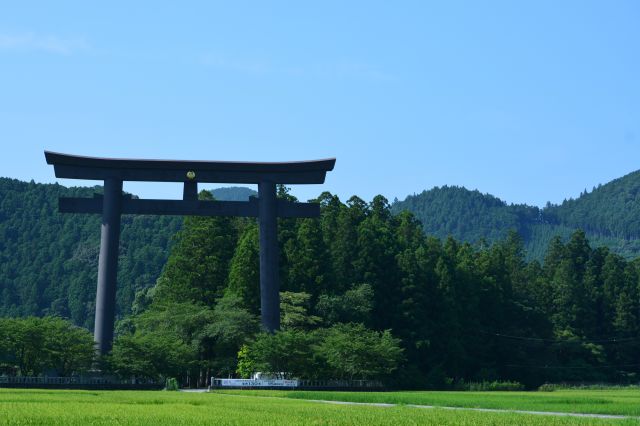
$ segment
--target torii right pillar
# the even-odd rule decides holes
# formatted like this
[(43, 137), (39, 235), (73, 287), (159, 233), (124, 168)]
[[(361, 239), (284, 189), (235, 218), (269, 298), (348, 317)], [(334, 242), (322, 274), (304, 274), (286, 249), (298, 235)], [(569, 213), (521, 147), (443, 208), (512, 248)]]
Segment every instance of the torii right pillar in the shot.
[(279, 329), (280, 325), (279, 284), (279, 251), (277, 231), (277, 219), (278, 215), (276, 189), (275, 183), (269, 182), (262, 182), (258, 184), (259, 212), (259, 238), (260, 280), (261, 312), (262, 325), (265, 330), (272, 333)]

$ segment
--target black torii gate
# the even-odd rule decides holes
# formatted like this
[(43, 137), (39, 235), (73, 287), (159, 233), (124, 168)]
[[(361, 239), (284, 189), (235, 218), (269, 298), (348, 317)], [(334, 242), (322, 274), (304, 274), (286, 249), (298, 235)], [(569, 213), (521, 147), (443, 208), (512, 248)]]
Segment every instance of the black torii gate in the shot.
[[(59, 198), (59, 210), (63, 213), (102, 213), (102, 219), (96, 303), (94, 338), (100, 355), (109, 352), (112, 346), (115, 316), (116, 284), (121, 214), (145, 214), (211, 216), (236, 216), (259, 217), (261, 319), (265, 329), (272, 332), (280, 328), (277, 217), (317, 217), (320, 213), (319, 205), (315, 203), (294, 203), (276, 198), (276, 184), (324, 184), (326, 172), (333, 170), (336, 159), (296, 162), (268, 163), (98, 158), (71, 155), (45, 151), (46, 164), (53, 165), (56, 178), (104, 180), (104, 194), (88, 198)], [(133, 199), (122, 195), (123, 181), (184, 182), (183, 200)], [(206, 201), (198, 200), (197, 182), (212, 183), (235, 183), (258, 184), (258, 199), (252, 197), (249, 201)]]

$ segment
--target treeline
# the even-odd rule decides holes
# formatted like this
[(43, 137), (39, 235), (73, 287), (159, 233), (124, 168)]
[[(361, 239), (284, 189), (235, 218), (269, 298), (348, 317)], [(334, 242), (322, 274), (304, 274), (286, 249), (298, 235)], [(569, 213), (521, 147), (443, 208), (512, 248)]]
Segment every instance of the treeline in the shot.
[[(258, 232), (255, 221), (229, 218), (187, 218), (155, 288), (137, 293), (134, 315), (120, 322), (113, 356), (127, 375), (140, 362), (139, 373), (170, 374), (194, 383), (211, 376), (246, 375), (251, 371), (287, 372), (302, 377), (381, 377), (400, 387), (442, 387), (459, 380), (472, 381), (513, 380), (532, 386), (545, 382), (572, 381), (636, 381), (639, 373), (640, 327), (639, 266), (603, 248), (591, 249), (582, 231), (576, 231), (565, 245), (559, 237), (552, 240), (543, 262), (525, 262), (522, 238), (514, 232), (491, 247), (477, 247), (448, 238), (444, 241), (424, 234), (419, 223), (410, 213), (392, 214), (388, 202), (380, 195), (368, 203), (354, 196), (344, 204), (335, 196), (325, 192), (318, 199), (322, 207), (321, 219), (280, 220), (279, 233), (281, 255), (282, 331), (271, 336), (259, 332)], [(362, 347), (380, 345), (370, 374), (361, 371), (350, 374), (345, 366), (331, 363), (331, 359), (342, 359), (346, 365), (348, 353), (358, 354), (356, 334), (373, 339)], [(340, 343), (355, 348), (340, 352)]]
[[(75, 188), (0, 178), (0, 316), (58, 315), (90, 329), (93, 325), (93, 318), (99, 245), (100, 215), (58, 214), (57, 199), (61, 196), (89, 197), (102, 191), (101, 187)], [(408, 208), (422, 224), (425, 233), (444, 240), (450, 236), (461, 242), (470, 242), (477, 248), (504, 240), (510, 230), (516, 229), (523, 238), (527, 260), (535, 259), (541, 262), (552, 238), (559, 234), (565, 243), (576, 228), (584, 229), (593, 247), (606, 246), (613, 252), (632, 260), (640, 254), (640, 202), (640, 173), (636, 172), (582, 194), (580, 198), (540, 209), (523, 205), (509, 205), (492, 196), (456, 187), (435, 188), (392, 204), (394, 215)], [(173, 237), (182, 224), (182, 218), (170, 217), (124, 215), (120, 248), (117, 312), (119, 319), (130, 314), (136, 293), (153, 285), (160, 274), (173, 243)], [(221, 188), (212, 191), (217, 199), (239, 200), (255, 193), (247, 188)]]
[[(563, 238), (552, 238), (539, 261), (526, 261), (523, 238), (513, 231), (492, 245), (463, 243), (454, 239), (429, 236), (415, 216), (404, 211), (396, 215), (385, 198), (378, 196), (368, 203), (354, 196), (345, 203), (330, 193), (320, 195), (321, 219), (284, 219), (279, 222), (282, 332), (272, 336), (262, 334), (259, 327), (258, 229), (254, 220), (238, 218), (186, 218), (183, 224), (152, 222), (149, 217), (132, 218), (138, 231), (127, 234), (127, 225), (123, 225), (123, 244), (137, 247), (131, 260), (137, 266), (120, 275), (119, 291), (136, 277), (140, 280), (119, 295), (121, 317), (113, 352), (103, 365), (118, 374), (151, 377), (174, 376), (193, 384), (212, 376), (247, 375), (250, 370), (324, 377), (381, 378), (402, 387), (441, 387), (454, 382), (510, 380), (533, 386), (546, 381), (637, 381), (640, 366), (637, 357), (640, 349), (639, 262), (627, 260), (605, 247), (592, 248), (581, 230)], [(81, 270), (84, 277), (69, 274), (82, 259), (97, 260), (98, 219), (90, 216), (52, 215), (58, 195), (89, 195), (90, 189), (73, 189), (9, 181), (15, 190), (3, 193), (0, 243), (3, 315), (55, 314), (85, 325), (92, 321), (95, 286), (95, 263)], [(379, 364), (367, 364), (372, 358), (346, 358), (345, 353), (368, 355), (357, 348), (375, 345), (382, 351), (374, 355)], [(86, 240), (93, 249), (83, 253), (76, 245), (91, 228), (97, 240)], [(37, 374), (46, 367), (20, 367), (16, 361), (12, 371), (21, 374)], [(174, 241), (169, 239), (167, 229), (179, 229)], [(349, 365), (369, 365), (368, 370), (354, 371)], [(341, 353), (337, 342), (355, 345)], [(151, 269), (163, 270), (156, 282)], [(19, 272), (28, 266), (34, 267), (24, 277)], [(75, 299), (83, 309), (71, 310)], [(354, 338), (356, 334), (370, 340), (366, 343)], [(282, 187), (279, 196), (291, 198)], [(55, 237), (45, 237), (55, 228)]]
[(95, 351), (93, 337), (89, 331), (60, 318), (47, 316), (42, 318), (33, 317), (19, 318), (0, 318), (0, 375), (10, 375), (37, 376), (45, 374), (68, 376), (74, 373), (81, 373), (90, 369), (93, 363)]

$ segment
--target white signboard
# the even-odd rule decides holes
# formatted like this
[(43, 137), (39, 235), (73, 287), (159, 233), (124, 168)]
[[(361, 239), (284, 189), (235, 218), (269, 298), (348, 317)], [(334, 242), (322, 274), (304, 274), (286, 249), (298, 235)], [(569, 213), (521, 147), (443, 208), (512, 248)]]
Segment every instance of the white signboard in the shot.
[(214, 379), (211, 380), (215, 385), (223, 387), (298, 387), (298, 380), (272, 379)]

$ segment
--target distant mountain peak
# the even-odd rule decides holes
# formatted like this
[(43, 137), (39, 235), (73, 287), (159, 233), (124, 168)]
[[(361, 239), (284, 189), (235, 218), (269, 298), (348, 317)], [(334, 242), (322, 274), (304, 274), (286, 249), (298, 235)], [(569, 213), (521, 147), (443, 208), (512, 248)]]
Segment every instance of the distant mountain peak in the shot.
[(249, 197), (258, 195), (257, 191), (247, 187), (231, 186), (233, 187), (229, 187), (217, 188), (209, 191), (213, 196), (216, 200), (225, 201), (247, 201)]
[(442, 238), (450, 235), (458, 239), (474, 243), (483, 239), (493, 242), (504, 238), (510, 229), (515, 229), (524, 237), (530, 257), (537, 258), (543, 253), (550, 239), (556, 234), (567, 238), (574, 229), (584, 229), (594, 245), (606, 245), (614, 251), (627, 257), (640, 256), (640, 171), (636, 171), (593, 188), (591, 192), (585, 190), (578, 198), (565, 200), (561, 205), (548, 204), (543, 210), (533, 206), (509, 204), (495, 196), (460, 186), (449, 186), (435, 187), (407, 197), (402, 201), (393, 202), (392, 208), (395, 213), (404, 210), (411, 211), (421, 221), (426, 232)]

